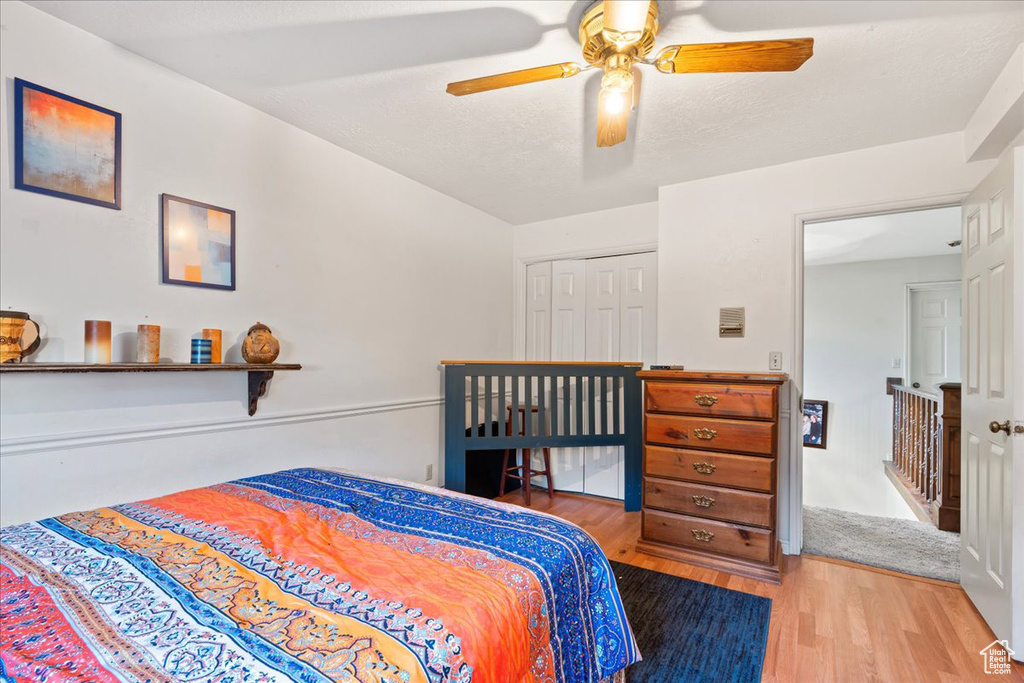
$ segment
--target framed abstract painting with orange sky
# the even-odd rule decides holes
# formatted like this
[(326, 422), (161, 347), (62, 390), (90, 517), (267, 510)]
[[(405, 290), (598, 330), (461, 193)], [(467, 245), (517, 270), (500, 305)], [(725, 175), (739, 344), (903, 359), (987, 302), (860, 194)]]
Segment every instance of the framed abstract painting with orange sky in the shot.
[(121, 183), (121, 114), (38, 85), (16, 78), (14, 115), (15, 133), (15, 187), (21, 189), (116, 209), (120, 209)]
[(235, 211), (167, 194), (163, 194), (161, 216), (162, 258), (162, 279), (164, 283), (229, 290), (235, 290)]

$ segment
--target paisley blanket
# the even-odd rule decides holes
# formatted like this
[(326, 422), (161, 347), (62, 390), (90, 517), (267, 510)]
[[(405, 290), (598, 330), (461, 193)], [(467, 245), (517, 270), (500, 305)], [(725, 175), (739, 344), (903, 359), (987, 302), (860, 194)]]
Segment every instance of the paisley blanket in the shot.
[(0, 679), (7, 681), (207, 681), (211, 683), (337, 681), (388, 683), (437, 682), (597, 682), (612, 676), (640, 658), (608, 562), (594, 540), (580, 528), (549, 515), (409, 483), (321, 469), (294, 469), (130, 504), (70, 514), (0, 530)]

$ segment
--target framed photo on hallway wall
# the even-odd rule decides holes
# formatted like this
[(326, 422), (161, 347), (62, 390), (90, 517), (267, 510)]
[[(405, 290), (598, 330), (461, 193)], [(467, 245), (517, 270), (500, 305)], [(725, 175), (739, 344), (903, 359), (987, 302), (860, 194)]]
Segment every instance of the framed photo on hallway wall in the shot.
[(804, 447), (825, 449), (827, 445), (828, 407), (828, 401), (804, 399), (803, 404), (803, 416), (802, 420), (803, 436)]

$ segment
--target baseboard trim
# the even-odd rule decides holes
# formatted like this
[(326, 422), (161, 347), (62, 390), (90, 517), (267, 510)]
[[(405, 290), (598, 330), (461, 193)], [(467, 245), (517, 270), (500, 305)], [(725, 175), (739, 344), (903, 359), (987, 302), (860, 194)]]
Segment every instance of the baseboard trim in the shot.
[(374, 414), (439, 406), (444, 400), (440, 397), (381, 402), (327, 409), (300, 411), (266, 416), (186, 422), (157, 425), (10, 438), (0, 440), (0, 458), (31, 453), (80, 448), (200, 434), (341, 419)]

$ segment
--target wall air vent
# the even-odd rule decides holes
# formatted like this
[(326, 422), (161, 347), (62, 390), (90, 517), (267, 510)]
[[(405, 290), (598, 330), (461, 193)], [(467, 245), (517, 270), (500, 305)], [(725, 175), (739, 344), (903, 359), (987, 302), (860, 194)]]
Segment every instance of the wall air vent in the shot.
[(727, 338), (744, 337), (745, 323), (745, 309), (741, 307), (720, 308), (720, 318), (719, 327), (720, 337)]

